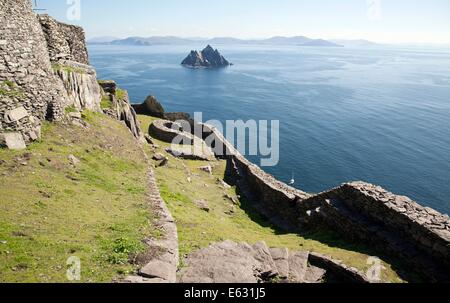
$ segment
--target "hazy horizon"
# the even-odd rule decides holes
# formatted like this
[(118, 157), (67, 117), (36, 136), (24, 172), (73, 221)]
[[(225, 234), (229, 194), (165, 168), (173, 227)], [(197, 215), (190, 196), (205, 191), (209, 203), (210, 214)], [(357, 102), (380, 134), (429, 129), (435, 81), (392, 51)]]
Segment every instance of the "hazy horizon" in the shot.
[(383, 0), (349, 0), (345, 1), (323, 0), (316, 1), (294, 0), (249, 0), (245, 1), (231, 0), (222, 0), (211, 2), (204, 0), (174, 0), (158, 1), (136, 0), (128, 2), (117, 0), (38, 0), (38, 7), (46, 9), (43, 13), (48, 13), (62, 21), (83, 26), (88, 39), (107, 36), (120, 38), (136, 36), (141, 37), (164, 36), (174, 36), (183, 38), (202, 37), (206, 38), (221, 37), (231, 37), (241, 39), (262, 39), (278, 36), (290, 37), (295, 36), (305, 36), (310, 38), (331, 40), (342, 39), (351, 40), (362, 39), (385, 44), (450, 44), (450, 2), (446, 0), (432, 0), (428, 1), (412, 0), (387, 1)]

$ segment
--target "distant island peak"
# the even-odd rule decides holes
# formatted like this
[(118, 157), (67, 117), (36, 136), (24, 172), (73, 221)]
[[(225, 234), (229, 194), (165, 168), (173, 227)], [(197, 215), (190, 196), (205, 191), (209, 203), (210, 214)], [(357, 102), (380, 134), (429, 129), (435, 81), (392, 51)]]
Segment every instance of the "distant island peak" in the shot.
[(195, 68), (219, 68), (226, 67), (232, 65), (229, 61), (224, 58), (217, 49), (214, 49), (209, 43), (201, 52), (197, 50), (192, 50), (188, 56), (183, 60), (181, 64), (186, 67)]

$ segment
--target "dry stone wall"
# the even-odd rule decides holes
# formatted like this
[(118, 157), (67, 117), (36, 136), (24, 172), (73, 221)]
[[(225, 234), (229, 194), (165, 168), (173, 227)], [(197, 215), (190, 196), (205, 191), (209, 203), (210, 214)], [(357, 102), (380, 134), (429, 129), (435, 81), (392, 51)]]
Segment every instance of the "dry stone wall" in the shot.
[(86, 109), (100, 112), (101, 90), (98, 84), (95, 70), (89, 66), (88, 53), (86, 47), (84, 30), (80, 27), (64, 24), (56, 21), (48, 15), (37, 16), (33, 11), (29, 0), (1, 0), (0, 6), (0, 144), (12, 148), (22, 148), (24, 144), (40, 138), (40, 127), (43, 120), (58, 121), (63, 119), (65, 115), (65, 108), (70, 106), (79, 111)]
[(56, 120), (61, 119), (64, 113), (64, 105), (67, 95), (61, 82), (54, 76), (46, 45), (46, 41), (36, 14), (32, 10), (30, 0), (1, 0), (0, 5), (0, 128), (0, 133), (15, 133), (23, 137), (18, 139), (27, 142), (35, 140), (40, 136), (40, 129), (41, 121), (45, 119)]
[[(322, 226), (339, 233), (347, 239), (363, 243), (402, 260), (411, 265), (411, 271), (416, 271), (427, 277), (429, 281), (450, 281), (450, 218), (430, 208), (424, 207), (406, 197), (395, 195), (378, 186), (362, 182), (353, 182), (317, 195), (312, 195), (293, 188), (277, 180), (246, 159), (213, 127), (196, 124), (202, 127), (202, 137), (218, 156), (228, 160), (228, 172), (237, 186), (255, 205), (258, 211), (270, 219), (279, 226), (291, 230)], [(163, 137), (172, 136), (174, 132), (170, 132), (163, 126), (164, 122), (154, 124), (158, 131), (152, 133)], [(324, 262), (318, 256), (317, 261)]]
[(63, 59), (78, 62), (87, 65), (89, 65), (88, 53), (85, 42), (85, 34), (83, 28), (77, 26), (60, 23), (48, 15), (44, 14), (38, 16), (41, 25), (46, 38), (49, 55), (52, 61), (57, 61)]
[(194, 136), (188, 133), (182, 131), (182, 125), (175, 122), (170, 121), (166, 120), (157, 120), (149, 126), (149, 134), (154, 137), (158, 139), (167, 143), (173, 143), (176, 138), (179, 138), (179, 141), (181, 141), (186, 145), (194, 145)]
[(411, 264), (415, 270), (425, 275), (430, 281), (450, 281), (450, 221), (448, 216), (441, 214), (434, 210), (420, 205), (407, 197), (395, 195), (378, 186), (362, 182), (353, 182), (315, 196), (302, 202), (320, 206), (314, 211), (310, 224), (322, 224), (332, 228), (352, 240), (367, 243), (383, 252), (399, 257)]

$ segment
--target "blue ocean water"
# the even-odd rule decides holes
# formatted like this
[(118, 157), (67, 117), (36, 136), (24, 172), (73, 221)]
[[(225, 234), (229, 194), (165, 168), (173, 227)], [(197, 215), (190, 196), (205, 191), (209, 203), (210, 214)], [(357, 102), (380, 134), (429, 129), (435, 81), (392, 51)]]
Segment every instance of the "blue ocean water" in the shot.
[[(141, 103), (148, 94), (156, 95), (168, 111), (202, 112), (205, 119), (280, 120), (280, 161), (277, 166), (263, 168), (280, 180), (289, 181), (294, 173), (298, 188), (310, 192), (321, 192), (348, 181), (361, 180), (380, 185), (398, 194), (409, 196), (423, 205), (432, 207), (444, 213), (450, 213), (450, 51), (436, 49), (380, 48), (370, 49), (255, 46), (220, 46), (220, 52), (235, 65), (229, 68), (218, 70), (194, 70), (181, 67), (180, 63), (191, 49), (201, 49), (203, 45), (141, 47), (127, 46), (90, 46), (90, 59), (101, 79), (115, 79), (120, 86), (128, 90), (133, 103)], [(252, 161), (259, 163), (253, 156)]]

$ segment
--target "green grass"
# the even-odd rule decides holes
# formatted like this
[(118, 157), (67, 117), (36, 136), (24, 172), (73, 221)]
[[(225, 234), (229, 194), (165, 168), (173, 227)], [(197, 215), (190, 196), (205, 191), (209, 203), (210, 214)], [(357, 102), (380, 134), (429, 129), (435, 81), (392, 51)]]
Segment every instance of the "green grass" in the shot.
[[(147, 190), (147, 168), (144, 155), (126, 128), (120, 123), (100, 114), (84, 112), (83, 116), (91, 125), (87, 130), (72, 126), (44, 123), (42, 142), (33, 143), (26, 151), (11, 151), (0, 148), (0, 190), (2, 194), (0, 201), (0, 282), (66, 282), (66, 260), (73, 255), (81, 259), (81, 282), (109, 282), (136, 269), (128, 260), (145, 249), (141, 240), (158, 232), (152, 227), (155, 218), (145, 197)], [(71, 153), (82, 162), (75, 167), (70, 164), (68, 158)]]
[(141, 127), (142, 130), (146, 133), (148, 133), (149, 128), (152, 123), (160, 118), (153, 117), (149, 116), (142, 115), (138, 115), (138, 119), (140, 123)]
[(5, 81), (1, 81), (0, 84), (0, 96), (11, 97), (18, 98), (22, 98), (24, 97), (24, 93), (14, 82), (7, 80)]
[[(367, 271), (371, 267), (367, 263), (368, 256), (377, 254), (363, 246), (346, 242), (337, 235), (327, 231), (320, 231), (292, 233), (287, 233), (280, 231), (263, 218), (258, 215), (256, 210), (243, 199), (240, 199), (240, 205), (235, 205), (224, 196), (226, 194), (237, 197), (236, 188), (224, 189), (217, 180), (224, 178), (226, 165), (225, 161), (210, 162), (214, 167), (212, 177), (198, 168), (207, 164), (201, 161), (189, 161), (177, 159), (167, 154), (164, 150), (170, 144), (155, 140), (159, 147), (157, 150), (146, 149), (150, 156), (156, 152), (164, 154), (170, 159), (167, 167), (156, 168), (155, 172), (162, 196), (176, 220), (179, 236), (180, 253), (182, 257), (196, 250), (224, 240), (243, 241), (253, 244), (260, 241), (264, 241), (271, 247), (286, 247), (294, 251), (313, 251), (329, 255), (363, 271)], [(384, 281), (397, 282), (402, 281), (390, 265), (383, 261), (384, 269), (382, 273)], [(143, 129), (148, 129), (148, 127), (156, 118), (138, 115)], [(210, 208), (209, 212), (201, 211), (195, 204), (196, 200), (206, 200)]]
[(116, 98), (119, 100), (121, 100), (125, 98), (127, 94), (126, 90), (121, 89), (117, 89), (116, 92)]
[(69, 106), (65, 108), (65, 113), (67, 114), (77, 112), (79, 111), (73, 106)]
[(75, 73), (84, 74), (87, 72), (82, 68), (78, 68), (66, 65), (64, 65), (57, 63), (52, 63), (52, 66), (53, 70), (58, 71), (63, 71), (69, 73)]
[(100, 105), (102, 109), (108, 109), (112, 107), (112, 103), (110, 97), (107, 95), (105, 95), (104, 97), (103, 95)]

